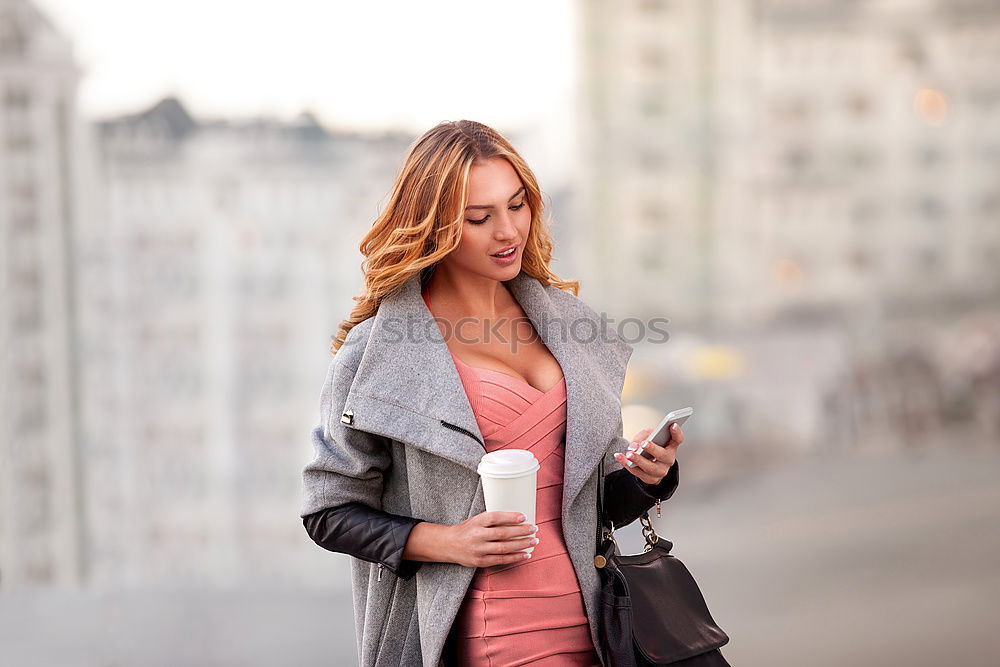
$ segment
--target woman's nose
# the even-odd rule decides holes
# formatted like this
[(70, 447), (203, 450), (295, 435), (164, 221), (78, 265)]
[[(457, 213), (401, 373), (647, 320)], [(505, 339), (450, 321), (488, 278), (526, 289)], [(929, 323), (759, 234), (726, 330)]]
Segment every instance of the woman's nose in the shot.
[(498, 216), (497, 223), (494, 227), (494, 237), (498, 240), (505, 240), (514, 238), (516, 235), (516, 229), (512, 218), (509, 213)]

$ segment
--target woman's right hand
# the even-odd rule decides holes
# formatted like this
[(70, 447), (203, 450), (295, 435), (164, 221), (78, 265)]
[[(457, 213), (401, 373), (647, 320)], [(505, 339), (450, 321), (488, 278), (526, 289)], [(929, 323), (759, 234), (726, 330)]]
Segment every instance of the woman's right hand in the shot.
[(519, 517), (524, 516), (516, 512), (504, 512), (494, 511), (481, 513), (455, 525), (449, 526), (447, 546), (451, 554), (449, 560), (468, 567), (483, 567), (520, 562), (530, 558), (531, 554), (519, 550), (538, 544), (538, 539), (535, 535), (538, 526), (522, 523)]

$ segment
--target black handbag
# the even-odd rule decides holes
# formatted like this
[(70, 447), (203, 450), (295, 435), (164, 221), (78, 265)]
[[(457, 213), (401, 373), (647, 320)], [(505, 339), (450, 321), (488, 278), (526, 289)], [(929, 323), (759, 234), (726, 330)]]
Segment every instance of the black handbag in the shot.
[(598, 489), (597, 549), (594, 561), (601, 580), (599, 615), (602, 659), (606, 667), (640, 667), (669, 665), (688, 667), (725, 667), (729, 665), (719, 650), (730, 639), (712, 618), (700, 589), (685, 565), (670, 553), (673, 543), (658, 536), (652, 526), (647, 512), (640, 518), (646, 543), (643, 554), (621, 555), (614, 537), (615, 526), (605, 519), (603, 491), (604, 469), (601, 461)]

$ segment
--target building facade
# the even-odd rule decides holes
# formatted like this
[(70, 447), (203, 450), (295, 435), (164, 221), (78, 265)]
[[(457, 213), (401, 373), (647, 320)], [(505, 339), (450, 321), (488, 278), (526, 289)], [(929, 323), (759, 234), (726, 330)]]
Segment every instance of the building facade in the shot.
[(20, 0), (0, 0), (0, 588), (79, 584), (87, 568), (84, 522), (85, 510), (77, 436), (76, 372), (78, 359), (73, 336), (75, 307), (72, 266), (75, 231), (84, 207), (84, 131), (76, 113), (75, 99), (80, 75), (70, 45), (30, 3)]
[(143, 112), (98, 123), (101, 171), (106, 190), (106, 209), (87, 233), (82, 268), (92, 319), (81, 333), (90, 354), (85, 370), (90, 393), (84, 426), (85, 448), (95, 454), (88, 473), (95, 550), (94, 582), (132, 586), (150, 582), (226, 585), (259, 580), (275, 585), (298, 582), (316, 564), (333, 562), (331, 554), (316, 550), (295, 518), (301, 490), (301, 465), (309, 456), (308, 427), (319, 419), (318, 392), (329, 361), (330, 340), (361, 287), (359, 241), (374, 220), (412, 136), (390, 134), (370, 136), (328, 132), (307, 113), (291, 123), (265, 119), (239, 121), (194, 119), (177, 99), (167, 98)]
[(578, 219), (587, 220), (593, 242), (578, 246), (584, 255), (580, 262), (605, 302), (616, 311), (639, 316), (665, 315), (681, 325), (724, 326), (763, 325), (776, 320), (839, 316), (862, 309), (875, 312), (921, 309), (929, 305), (989, 300), (997, 293), (1000, 202), (1000, 89), (996, 75), (1000, 61), (1000, 5), (980, 1), (942, 2), (757, 0), (725, 3), (714, 0), (637, 0), (625, 3), (584, 2), (580, 6), (580, 143), (583, 153)]

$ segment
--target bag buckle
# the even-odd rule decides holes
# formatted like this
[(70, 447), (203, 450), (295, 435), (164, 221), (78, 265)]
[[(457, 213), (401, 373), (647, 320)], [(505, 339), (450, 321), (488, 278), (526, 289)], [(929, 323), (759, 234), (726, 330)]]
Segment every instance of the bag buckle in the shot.
[(642, 533), (646, 541), (646, 545), (644, 548), (644, 553), (649, 551), (658, 541), (659, 537), (656, 533), (649, 518), (648, 513), (644, 513), (639, 519), (642, 526)]

